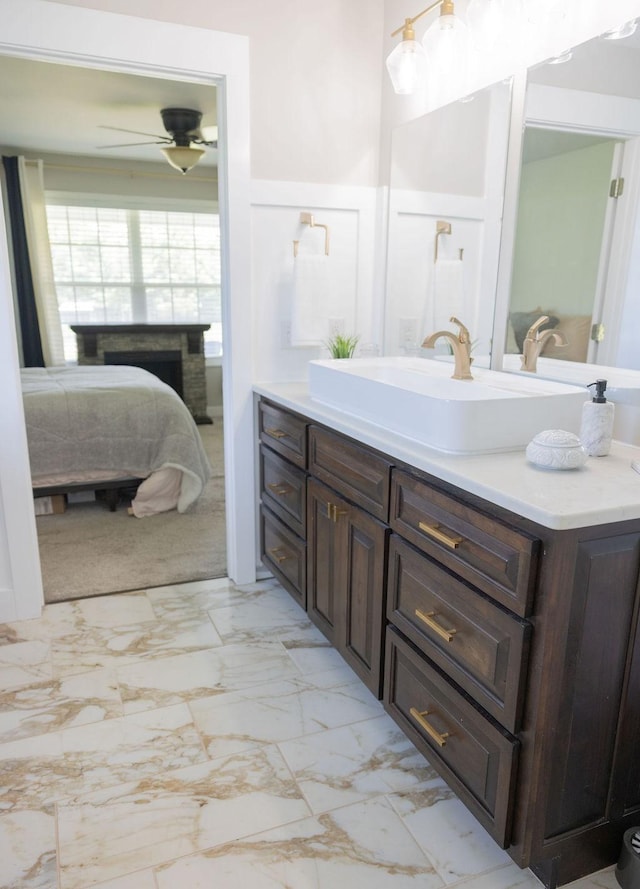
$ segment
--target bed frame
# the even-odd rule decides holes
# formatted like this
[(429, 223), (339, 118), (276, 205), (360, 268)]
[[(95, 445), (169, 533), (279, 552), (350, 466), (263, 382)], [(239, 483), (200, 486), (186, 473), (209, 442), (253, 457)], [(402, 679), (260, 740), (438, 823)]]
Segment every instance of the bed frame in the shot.
[(86, 491), (100, 492), (104, 494), (104, 500), (111, 512), (116, 512), (119, 499), (119, 491), (124, 488), (137, 490), (143, 479), (135, 477), (124, 477), (116, 479), (92, 482), (74, 483), (33, 488), (33, 494), (34, 498), (67, 494)]

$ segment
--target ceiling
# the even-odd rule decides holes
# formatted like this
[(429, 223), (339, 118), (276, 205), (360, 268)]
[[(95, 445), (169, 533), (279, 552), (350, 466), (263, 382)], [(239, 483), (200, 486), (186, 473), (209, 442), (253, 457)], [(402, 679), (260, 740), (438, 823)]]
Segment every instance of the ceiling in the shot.
[[(165, 162), (156, 144), (122, 148), (97, 148), (118, 144), (151, 141), (155, 135), (166, 135), (160, 114), (161, 108), (182, 107), (201, 111), (203, 115), (201, 127), (216, 126), (216, 86), (104, 71), (46, 62), (0, 56), (0, 82), (10, 88), (0, 91), (0, 145), (27, 153), (38, 152), (148, 161)], [(199, 166), (216, 166), (217, 149), (209, 147)], [(115, 127), (142, 132), (150, 136), (114, 131), (104, 127)]]

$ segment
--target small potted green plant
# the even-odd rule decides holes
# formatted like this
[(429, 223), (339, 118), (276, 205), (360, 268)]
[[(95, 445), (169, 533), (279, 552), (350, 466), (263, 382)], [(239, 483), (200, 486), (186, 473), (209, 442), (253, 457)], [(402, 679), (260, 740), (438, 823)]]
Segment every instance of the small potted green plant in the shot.
[(345, 336), (338, 333), (331, 337), (325, 344), (329, 350), (332, 358), (352, 358), (360, 336)]

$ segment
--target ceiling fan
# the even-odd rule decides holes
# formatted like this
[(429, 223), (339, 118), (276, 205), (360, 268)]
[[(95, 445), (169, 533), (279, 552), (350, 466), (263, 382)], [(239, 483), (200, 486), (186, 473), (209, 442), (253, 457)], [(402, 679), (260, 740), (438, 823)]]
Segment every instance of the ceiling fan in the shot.
[(152, 137), (152, 141), (97, 146), (101, 149), (128, 147), (156, 144), (166, 146), (160, 149), (170, 165), (185, 174), (196, 165), (205, 153), (204, 149), (197, 146), (217, 147), (217, 138), (211, 139), (205, 138), (206, 130), (214, 130), (217, 137), (217, 127), (200, 128), (202, 113), (196, 110), (181, 108), (165, 108), (160, 112), (165, 130), (170, 135), (160, 135), (130, 130), (118, 127), (106, 126), (102, 128)]

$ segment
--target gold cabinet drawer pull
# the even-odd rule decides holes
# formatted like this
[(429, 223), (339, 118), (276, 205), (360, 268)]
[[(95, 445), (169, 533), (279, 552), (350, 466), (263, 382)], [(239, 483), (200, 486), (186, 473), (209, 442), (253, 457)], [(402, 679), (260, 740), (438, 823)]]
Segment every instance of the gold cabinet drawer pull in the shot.
[(426, 613), (417, 608), (414, 615), (431, 629), (449, 643), (453, 641), (454, 636), (457, 632), (457, 630), (453, 628), (448, 630), (439, 624), (435, 619), (436, 612), (432, 611)]
[(284, 496), (291, 492), (291, 487), (284, 483), (269, 483), (267, 487), (276, 494), (280, 496)]
[(283, 554), (281, 547), (277, 547), (267, 550), (273, 559), (276, 563), (280, 563), (288, 559), (290, 557), (286, 554)]
[(427, 721), (425, 717), (431, 714), (429, 710), (420, 712), (416, 708), (412, 707), (410, 710), (410, 714), (415, 720), (440, 747), (444, 747), (446, 744), (446, 740), (451, 736), (449, 732), (440, 733)]
[(269, 435), (277, 439), (285, 437), (289, 434), (284, 431), (280, 430), (276, 428), (265, 428), (265, 432)]
[(457, 535), (450, 535), (440, 530), (439, 526), (435, 526), (429, 525), (423, 522), (419, 522), (419, 529), (440, 542), (452, 549), (457, 549), (463, 541), (463, 538)]
[(326, 517), (334, 523), (336, 523), (340, 517), (347, 515), (349, 511), (339, 509), (337, 505), (327, 501), (326, 510)]
[(331, 518), (334, 523), (336, 523), (340, 517), (348, 514), (347, 510), (340, 510), (335, 504), (331, 504)]

